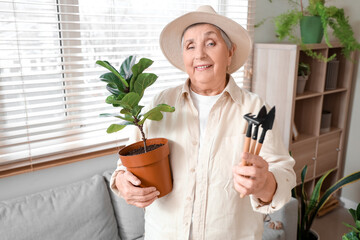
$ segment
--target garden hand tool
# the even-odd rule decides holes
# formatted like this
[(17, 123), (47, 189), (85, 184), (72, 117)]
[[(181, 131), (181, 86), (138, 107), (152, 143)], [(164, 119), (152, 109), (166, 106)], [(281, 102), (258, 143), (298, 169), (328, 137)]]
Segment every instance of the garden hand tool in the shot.
[(260, 137), (256, 147), (255, 154), (255, 155), (259, 155), (262, 145), (264, 141), (265, 137), (267, 131), (272, 129), (275, 117), (275, 105), (269, 112), (266, 117), (263, 121), (261, 125), (263, 129)]
[[(245, 139), (244, 145), (243, 152), (249, 152), (250, 146), (251, 137), (252, 133), (252, 124), (254, 120), (254, 116), (256, 115), (252, 115), (249, 113), (247, 114), (245, 114), (244, 117), (247, 121), (248, 122), (248, 126)], [(241, 165), (246, 165), (246, 162), (243, 158), (242, 161)]]
[(250, 150), (249, 152), (253, 154), (254, 154), (255, 150), (255, 148), (258, 136), (258, 130), (260, 125), (263, 122), (267, 115), (267, 111), (265, 105), (260, 109), (260, 110), (256, 118), (252, 122), (254, 126), (252, 127), (254, 128), (251, 141)]

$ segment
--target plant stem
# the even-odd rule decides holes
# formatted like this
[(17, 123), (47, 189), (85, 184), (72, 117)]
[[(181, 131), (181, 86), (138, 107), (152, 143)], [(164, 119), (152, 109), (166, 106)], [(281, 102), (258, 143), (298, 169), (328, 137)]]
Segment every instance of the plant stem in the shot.
[(146, 139), (145, 134), (143, 130), (143, 125), (138, 124), (138, 123), (140, 120), (135, 116), (133, 116), (134, 120), (134, 124), (138, 127), (140, 131), (142, 136), (142, 140), (144, 144), (144, 150), (146, 154), (147, 150)]
[(303, 4), (302, 0), (300, 0), (301, 11), (303, 16), (304, 16), (303, 5)]

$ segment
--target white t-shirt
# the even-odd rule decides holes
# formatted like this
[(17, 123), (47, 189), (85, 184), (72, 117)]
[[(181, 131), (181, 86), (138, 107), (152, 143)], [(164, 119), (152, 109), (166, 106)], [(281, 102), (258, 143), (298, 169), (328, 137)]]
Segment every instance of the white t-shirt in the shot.
[(193, 101), (195, 107), (198, 111), (199, 117), (200, 141), (199, 145), (199, 149), (200, 151), (202, 140), (203, 140), (204, 132), (207, 122), (209, 114), (212, 108), (216, 101), (220, 98), (221, 94), (211, 96), (201, 95), (194, 92), (190, 89), (190, 95)]

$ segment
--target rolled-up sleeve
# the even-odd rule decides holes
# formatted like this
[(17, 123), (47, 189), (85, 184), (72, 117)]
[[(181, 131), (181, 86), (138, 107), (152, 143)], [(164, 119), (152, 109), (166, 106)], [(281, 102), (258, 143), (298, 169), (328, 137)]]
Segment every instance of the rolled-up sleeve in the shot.
[(256, 198), (252, 196), (250, 197), (252, 206), (255, 211), (265, 214), (271, 213), (280, 209), (290, 200), (291, 196), (291, 190), (295, 187), (296, 183), (296, 176), (293, 168), (295, 161), (290, 155), (288, 151), (284, 145), (276, 122), (275, 123), (273, 129), (267, 133), (262, 150), (261, 149), (260, 156), (263, 157), (269, 164), (269, 171), (273, 173), (277, 184), (277, 188), (273, 197), (272, 201), (268, 204), (264, 205)]

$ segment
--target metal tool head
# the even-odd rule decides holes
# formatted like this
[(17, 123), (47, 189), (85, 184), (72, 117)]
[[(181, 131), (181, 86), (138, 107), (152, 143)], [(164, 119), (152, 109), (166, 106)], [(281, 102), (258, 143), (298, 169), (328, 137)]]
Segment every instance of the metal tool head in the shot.
[(260, 109), (260, 112), (259, 110), (258, 114), (256, 118), (260, 123), (261, 124), (265, 119), (267, 115), (267, 111), (265, 105)]
[(262, 123), (262, 128), (267, 130), (271, 130), (272, 129), (275, 117), (275, 105), (269, 112), (265, 118)]
[(249, 114), (245, 114), (243, 117), (247, 120), (248, 124), (247, 132), (246, 133), (246, 137), (250, 137), (249, 138), (251, 137), (252, 129), (252, 119), (253, 119), (255, 115), (251, 115), (251, 113), (247, 113)]
[(262, 123), (254, 116), (256, 115), (252, 115), (249, 113), (247, 114), (245, 114), (244, 117), (248, 122), (250, 124), (254, 124), (258, 125)]

